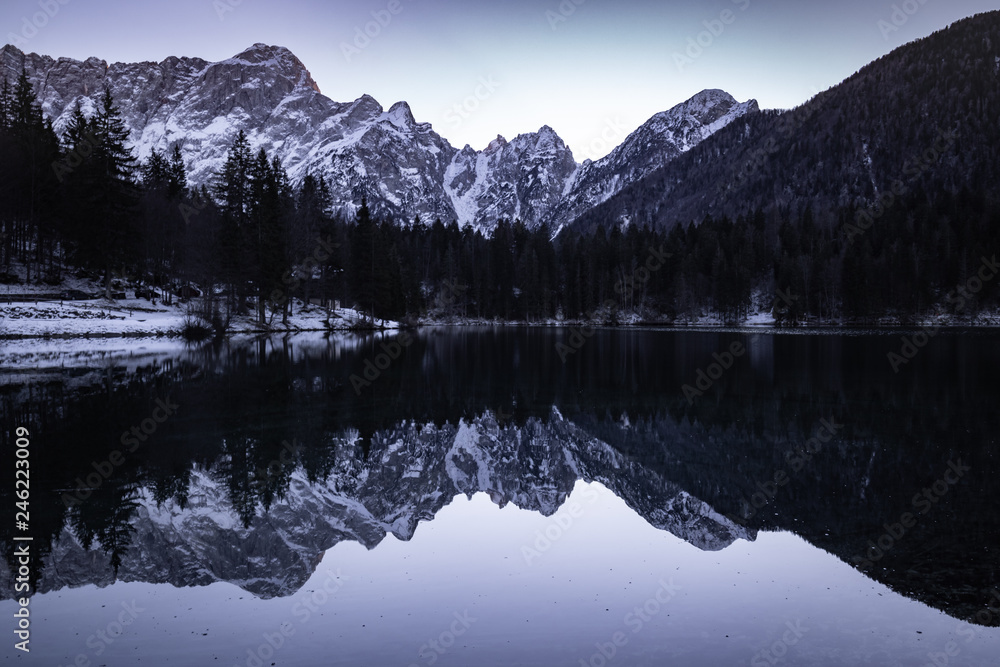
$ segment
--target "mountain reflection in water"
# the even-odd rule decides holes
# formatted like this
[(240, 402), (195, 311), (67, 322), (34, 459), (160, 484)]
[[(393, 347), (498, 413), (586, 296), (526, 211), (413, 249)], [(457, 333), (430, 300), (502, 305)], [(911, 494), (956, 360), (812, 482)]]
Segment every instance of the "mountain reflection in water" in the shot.
[[(26, 359), (9, 350), (3, 361), (0, 413), (7, 443), (16, 425), (33, 431), (32, 524), (40, 557), (34, 584), (39, 592), (121, 580), (197, 587), (226, 580), (262, 598), (293, 595), (311, 577), (326, 550), (346, 540), (374, 549), (389, 532), (404, 542), (460, 494), (487, 493), (493, 502), (553, 516), (581, 480), (603, 485), (651, 525), (706, 551), (718, 551), (767, 531), (790, 531), (899, 593), (973, 624), (1000, 626), (1000, 615), (985, 611), (998, 580), (1000, 503), (995, 493), (1000, 354), (996, 334), (941, 335), (897, 375), (885, 360), (898, 336), (777, 335), (741, 332), (602, 331), (563, 359), (555, 346), (569, 335), (564, 329), (424, 329), (376, 379), (356, 392), (351, 382), (393, 337), (352, 339), (290, 338), (110, 357), (66, 354)], [(689, 391), (698, 377), (737, 340), (747, 350), (698, 396)], [(13, 597), (11, 524), (0, 526), (6, 553), (2, 597)], [(12, 506), (13, 490), (4, 485), (0, 499)]]

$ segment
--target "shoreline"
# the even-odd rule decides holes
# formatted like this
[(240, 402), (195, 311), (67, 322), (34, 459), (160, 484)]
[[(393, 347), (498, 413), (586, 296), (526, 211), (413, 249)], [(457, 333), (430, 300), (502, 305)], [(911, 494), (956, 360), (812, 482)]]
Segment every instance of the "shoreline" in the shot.
[[(141, 299), (38, 300), (33, 302), (28, 300), (32, 295), (22, 295), (28, 298), (0, 304), (0, 341), (34, 340), (144, 339), (184, 340), (195, 344), (216, 339), (227, 340), (240, 336), (259, 337), (287, 336), (302, 333), (332, 335), (365, 335), (413, 329), (496, 327), (576, 330), (577, 335), (588, 336), (591, 329), (629, 331), (649, 330), (703, 332), (744, 332), (775, 335), (886, 335), (922, 332), (931, 336), (939, 332), (966, 333), (1000, 330), (1000, 312), (982, 311), (971, 317), (959, 317), (941, 312), (933, 312), (918, 316), (886, 315), (866, 321), (838, 319), (828, 320), (809, 319), (794, 325), (776, 321), (771, 311), (753, 311), (740, 322), (726, 322), (716, 314), (699, 314), (676, 318), (643, 317), (635, 313), (622, 314), (617, 322), (610, 323), (607, 312), (594, 319), (492, 320), (459, 317), (454, 314), (405, 318), (403, 322), (372, 319), (353, 308), (330, 308), (297, 302), (285, 322), (276, 314), (263, 326), (251, 313), (231, 316), (223, 333), (216, 335), (204, 318), (196, 314), (196, 304), (188, 301), (166, 305)], [(203, 336), (192, 336), (184, 333), (192, 323), (200, 324)]]
[[(663, 331), (705, 333), (724, 332), (778, 335), (882, 335), (905, 334), (931, 330), (936, 333), (973, 334), (1000, 331), (1000, 323), (978, 323), (964, 322), (900, 324), (810, 324), (794, 326), (754, 323), (733, 324), (640, 322), (614, 325), (576, 321), (558, 322), (490, 321), (449, 322), (430, 320), (418, 322), (412, 326), (388, 325), (382, 328), (281, 327), (270, 329), (243, 327), (226, 332), (218, 340), (230, 340), (238, 337), (261, 338), (294, 336), (300, 334), (325, 334), (339, 336), (366, 336), (375, 334), (392, 335), (407, 330), (459, 329), (465, 328), (584, 329), (604, 331)], [(0, 333), (0, 341), (62, 340), (147, 339), (158, 339), (198, 344), (213, 341), (213, 335), (200, 339), (186, 338), (180, 330), (148, 329), (135, 329), (124, 331), (81, 330), (76, 328), (72, 331), (37, 331), (29, 333), (6, 332)]]

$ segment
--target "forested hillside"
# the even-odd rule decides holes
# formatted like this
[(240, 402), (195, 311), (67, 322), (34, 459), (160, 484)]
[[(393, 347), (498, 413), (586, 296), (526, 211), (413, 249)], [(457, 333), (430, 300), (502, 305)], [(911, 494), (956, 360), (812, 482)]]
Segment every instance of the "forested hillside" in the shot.
[(188, 188), (184, 159), (176, 146), (141, 163), (135, 158), (118, 105), (108, 89), (92, 114), (78, 107), (61, 137), (54, 132), (25, 73), (0, 89), (0, 272), (4, 282), (58, 285), (69, 272), (100, 276), (107, 298), (117, 283), (146, 294), (152, 288), (187, 299), (205, 320), (221, 328), (233, 313), (255, 313), (260, 322), (289, 313), (300, 301), (335, 299), (381, 318), (444, 318), (515, 321), (583, 320), (607, 323), (688, 321), (706, 317), (737, 324), (753, 314), (770, 313), (778, 323), (904, 322), (932, 318), (961, 321), (998, 308), (996, 256), (1000, 247), (1000, 11), (966, 20), (877, 60), (840, 85), (787, 113), (751, 111), (553, 236), (553, 230), (500, 218), (489, 236), (451, 220), (376, 219), (361, 200), (359, 213), (349, 219), (334, 214), (332, 185), (323, 177), (309, 174), (294, 188), (280, 162), (239, 133), (211, 185)]

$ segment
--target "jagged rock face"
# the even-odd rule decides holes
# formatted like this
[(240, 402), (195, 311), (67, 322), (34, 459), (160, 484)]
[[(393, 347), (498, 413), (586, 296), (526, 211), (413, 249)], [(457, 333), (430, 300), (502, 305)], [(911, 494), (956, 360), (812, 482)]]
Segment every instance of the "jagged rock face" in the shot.
[(294, 184), (310, 172), (330, 181), (336, 209), (351, 215), (365, 196), (376, 214), (390, 215), (402, 221), (457, 221), (489, 233), (500, 218), (519, 219), (532, 228), (546, 222), (557, 229), (690, 148), (736, 118), (757, 108), (754, 101), (739, 104), (723, 91), (706, 91), (669, 111), (657, 114), (604, 159), (578, 165), (569, 148), (548, 125), (507, 142), (501, 136), (482, 151), (457, 149), (425, 123), (416, 122), (404, 101), (386, 110), (367, 94), (351, 103), (338, 103), (323, 95), (302, 62), (284, 47), (257, 44), (232, 58), (213, 63), (196, 58), (171, 57), (159, 63), (107, 63), (94, 57), (82, 61), (27, 54), (9, 45), (0, 50), (0, 72), (13, 81), (24, 67), (58, 133), (62, 133), (77, 102), (87, 115), (93, 112), (105, 85), (109, 86), (131, 131), (134, 152), (141, 161), (154, 149), (166, 152), (176, 144), (182, 148), (192, 185), (212, 184), (239, 129), (245, 131), (253, 150), (263, 148), (281, 160)]
[[(173, 499), (157, 504), (149, 490), (139, 491), (137, 512), (129, 524), (136, 530), (118, 571), (118, 580), (190, 586), (227, 581), (263, 598), (290, 595), (307, 582), (325, 551), (342, 541), (356, 541), (371, 550), (390, 532), (402, 541), (411, 539), (420, 521), (429, 521), (457, 495), (485, 492), (500, 506), (510, 504), (548, 516), (556, 513), (569, 496), (577, 480), (600, 482), (656, 528), (666, 530), (705, 550), (720, 550), (739, 538), (754, 540), (756, 532), (734, 523), (698, 499), (593, 437), (554, 411), (548, 422), (532, 418), (524, 427), (500, 426), (491, 412), (457, 426), (447, 424), (440, 428), (409, 421), (373, 435), (369, 459), (345, 454), (326, 480), (310, 483), (302, 471), (295, 472), (284, 496), (245, 528), (232, 505), (224, 475), (200, 469), (193, 470), (187, 502), (183, 508)], [(38, 593), (86, 584), (107, 585), (116, 580), (106, 555), (99, 549), (85, 549), (69, 528), (65, 528), (42, 565)], [(354, 449), (357, 439), (356, 431), (345, 432), (332, 446)]]
[(476, 227), (490, 229), (501, 217), (510, 220), (520, 219), (533, 227), (545, 218), (549, 212), (563, 197), (567, 183), (578, 168), (571, 151), (551, 128), (544, 126), (539, 132), (520, 135), (510, 142), (499, 136), (480, 153), (467, 146), (455, 156), (446, 175), (445, 188), (452, 200), (460, 225), (472, 224)]
[[(453, 208), (441, 185), (455, 150), (447, 141), (435, 133), (429, 123), (416, 123), (406, 102), (398, 102), (385, 113), (374, 99), (366, 95), (351, 105), (342, 124), (338, 118), (326, 120), (332, 132), (318, 139), (319, 143), (312, 150), (314, 155), (289, 170), (293, 181), (305, 175), (308, 170), (324, 175), (330, 183), (337, 207), (352, 213), (364, 195), (375, 213), (390, 215), (410, 222), (417, 216), (426, 221), (456, 219)], [(319, 165), (330, 165), (325, 169), (316, 167), (317, 160)]]

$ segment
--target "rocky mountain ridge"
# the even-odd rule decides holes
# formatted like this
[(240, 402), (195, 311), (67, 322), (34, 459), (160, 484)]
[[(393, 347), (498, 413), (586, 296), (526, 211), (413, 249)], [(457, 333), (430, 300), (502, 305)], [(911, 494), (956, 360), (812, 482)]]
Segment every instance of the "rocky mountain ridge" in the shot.
[(1000, 197), (1000, 153), (995, 149), (1000, 139), (996, 117), (1000, 93), (1000, 10), (965, 18), (926, 37), (906, 44), (866, 65), (840, 83), (792, 109), (783, 112), (767, 111), (747, 117), (746, 122), (721, 128), (706, 141), (630, 183), (575, 218), (574, 228), (583, 232), (602, 226), (633, 223), (666, 229), (711, 217), (751, 215), (759, 209), (774, 220), (811, 207), (819, 227), (836, 225), (841, 214), (867, 209), (878, 220), (885, 210), (904, 211), (922, 201), (945, 202), (966, 190), (986, 202), (988, 211)]
[(336, 208), (350, 215), (366, 196), (373, 211), (405, 221), (457, 221), (488, 233), (500, 218), (519, 219), (532, 228), (544, 223), (557, 229), (678, 156), (737, 119), (758, 109), (755, 101), (739, 103), (723, 91), (707, 90), (644, 123), (605, 158), (578, 164), (570, 148), (548, 125), (508, 141), (500, 136), (480, 152), (468, 146), (457, 150), (428, 123), (417, 122), (406, 102), (397, 102), (387, 110), (368, 94), (345, 104), (324, 96), (303, 63), (288, 48), (257, 44), (231, 58), (214, 63), (197, 58), (170, 57), (161, 62), (109, 63), (93, 57), (83, 61), (24, 53), (10, 44), (0, 49), (0, 72), (12, 82), (24, 68), (39, 95), (44, 113), (51, 119), (58, 134), (64, 130), (76, 105), (91, 114), (105, 85), (109, 86), (131, 131), (134, 153), (145, 160), (153, 150), (166, 151), (179, 144), (193, 185), (211, 184), (239, 130), (245, 131), (254, 150), (261, 148), (280, 158), (294, 184), (310, 173), (323, 176), (330, 182)]

